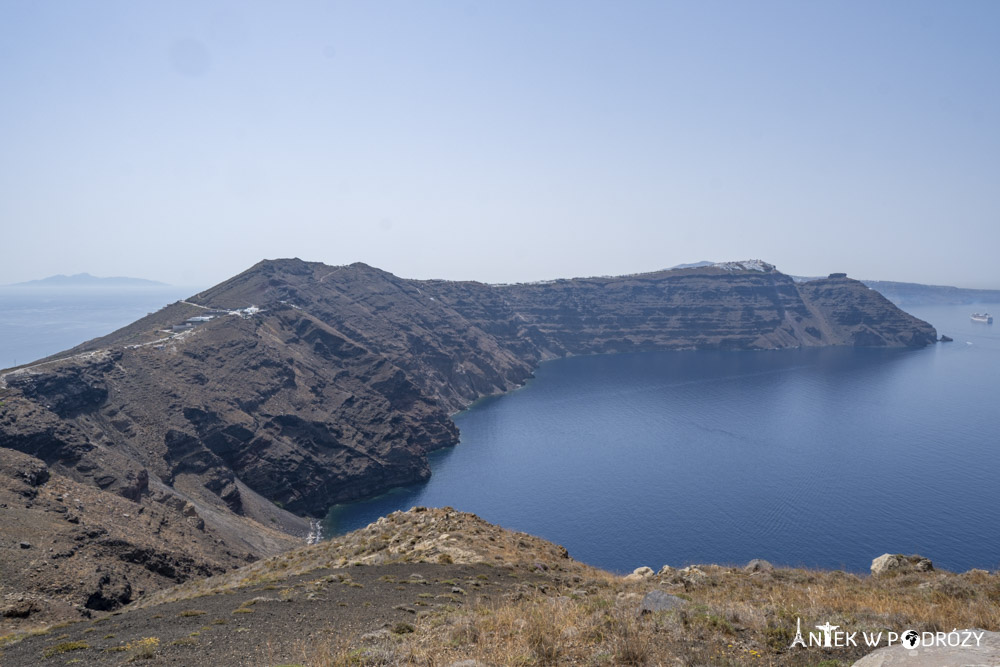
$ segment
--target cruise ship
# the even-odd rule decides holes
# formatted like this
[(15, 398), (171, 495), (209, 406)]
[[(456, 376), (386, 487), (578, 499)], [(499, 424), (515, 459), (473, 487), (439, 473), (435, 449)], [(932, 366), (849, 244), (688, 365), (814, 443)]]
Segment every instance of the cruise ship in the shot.
[(971, 316), (971, 321), (981, 323), (992, 324), (993, 322), (993, 317), (988, 313), (973, 313)]

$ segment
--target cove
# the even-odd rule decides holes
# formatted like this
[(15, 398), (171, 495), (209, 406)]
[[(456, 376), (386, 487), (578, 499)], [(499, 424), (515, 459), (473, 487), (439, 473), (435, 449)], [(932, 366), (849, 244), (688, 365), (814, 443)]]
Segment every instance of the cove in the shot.
[(706, 563), (740, 564), (758, 556), (778, 564), (866, 571), (871, 559), (885, 552), (921, 553), (945, 569), (996, 568), (1000, 562), (1000, 538), (993, 527), (995, 508), (1000, 506), (1000, 450), (995, 419), (1000, 361), (1000, 336), (991, 326), (971, 324), (967, 305), (910, 309), (956, 341), (919, 350), (831, 348), (756, 352), (660, 352), (568, 358), (544, 363), (523, 389), (482, 400), (454, 418), (462, 434), (459, 446), (432, 454), (432, 479), (369, 500), (334, 506), (326, 518), (324, 532), (330, 536), (358, 528), (389, 512), (417, 505), (451, 506), (512, 529), (528, 532), (563, 545), (576, 559), (621, 573), (642, 565)]

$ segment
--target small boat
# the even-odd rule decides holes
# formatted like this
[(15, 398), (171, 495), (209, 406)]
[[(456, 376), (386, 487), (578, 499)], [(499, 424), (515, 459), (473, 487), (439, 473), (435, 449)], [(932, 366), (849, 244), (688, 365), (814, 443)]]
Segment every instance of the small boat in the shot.
[(971, 320), (978, 323), (993, 324), (993, 317), (988, 313), (973, 313), (971, 316)]

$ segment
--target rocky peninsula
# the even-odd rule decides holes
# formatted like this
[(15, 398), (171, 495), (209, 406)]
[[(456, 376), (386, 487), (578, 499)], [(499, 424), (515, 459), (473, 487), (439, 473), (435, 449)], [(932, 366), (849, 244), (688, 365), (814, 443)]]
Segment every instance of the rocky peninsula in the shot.
[[(479, 398), (520, 387), (540, 361), (569, 355), (692, 349), (759, 350), (831, 345), (921, 347), (937, 340), (933, 327), (901, 311), (875, 291), (841, 274), (800, 284), (763, 262), (740, 262), (617, 277), (582, 278), (513, 285), (404, 279), (363, 264), (333, 266), (288, 259), (262, 262), (215, 287), (168, 306), (120, 330), (40, 362), (0, 373), (0, 452), (5, 458), (0, 488), (6, 519), (2, 531), (4, 592), (28, 592), (32, 609), (107, 609), (124, 604), (146, 591), (282, 552), (311, 533), (310, 516), (321, 515), (331, 503), (364, 497), (429, 476), (427, 452), (457, 443), (458, 431), (449, 416)], [(78, 577), (101, 563), (99, 576)]]

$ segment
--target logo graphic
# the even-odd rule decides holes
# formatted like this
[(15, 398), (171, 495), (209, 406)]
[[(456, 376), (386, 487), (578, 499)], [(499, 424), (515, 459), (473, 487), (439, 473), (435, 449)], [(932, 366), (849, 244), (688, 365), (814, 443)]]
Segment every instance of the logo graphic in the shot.
[(801, 629), (801, 619), (797, 617), (797, 629), (795, 637), (789, 648), (792, 648), (798, 645), (805, 647), (806, 643), (802, 636)]
[(839, 648), (865, 646), (873, 648), (884, 644), (890, 646), (898, 644), (908, 649), (937, 646), (960, 647), (979, 646), (985, 632), (973, 630), (961, 630), (955, 629), (950, 632), (919, 632), (910, 628), (899, 633), (890, 631), (866, 632), (868, 631), (851, 632), (829, 622), (814, 626), (819, 632), (810, 632), (804, 637), (801, 626), (801, 619), (797, 617), (796, 634), (789, 648), (800, 647)]

